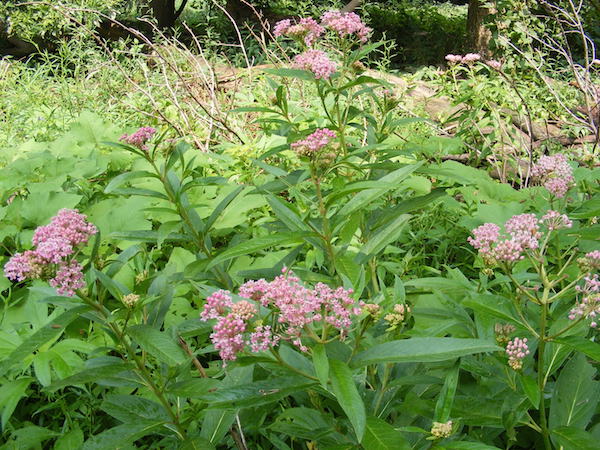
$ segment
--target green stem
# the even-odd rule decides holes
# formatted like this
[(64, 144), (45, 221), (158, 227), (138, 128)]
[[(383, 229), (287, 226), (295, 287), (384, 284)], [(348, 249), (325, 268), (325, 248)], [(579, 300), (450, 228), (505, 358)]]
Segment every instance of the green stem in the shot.
[(540, 426), (545, 448), (547, 450), (551, 450), (552, 448), (550, 443), (544, 396), (545, 385), (544, 368), (544, 357), (546, 342), (546, 334), (548, 307), (549, 288), (545, 285), (541, 305), (542, 308), (540, 322), (540, 331), (539, 336), (537, 369), (538, 373), (538, 387), (540, 398), (539, 410), (540, 416)]
[(105, 307), (99, 303), (94, 301), (80, 291), (76, 294), (87, 304), (98, 312), (105, 321), (105, 323), (115, 335), (120, 343), (125, 349), (126, 353), (130, 359), (134, 361), (138, 370), (138, 374), (142, 380), (158, 399), (167, 412), (173, 424), (176, 428), (180, 438), (184, 441), (187, 439), (186, 433), (181, 424), (177, 415), (173, 410), (169, 402), (164, 395), (162, 391), (154, 382), (150, 373), (142, 360), (137, 355), (135, 351), (126, 338), (124, 330), (119, 328), (115, 323), (108, 321), (111, 312)]
[(315, 186), (318, 203), (319, 213), (322, 219), (323, 227), (323, 238), (325, 242), (326, 249), (329, 259), (329, 271), (331, 275), (335, 275), (335, 253), (331, 241), (332, 237), (330, 227), (329, 220), (327, 216), (327, 210), (324, 203), (321, 187), (320, 178), (314, 174), (315, 169), (312, 169), (313, 173), (313, 181)]
[(387, 363), (384, 367), (384, 374), (380, 391), (379, 391), (376, 402), (373, 409), (375, 415), (376, 415), (381, 405), (382, 400), (385, 393), (386, 392), (389, 379), (393, 365), (393, 363)]

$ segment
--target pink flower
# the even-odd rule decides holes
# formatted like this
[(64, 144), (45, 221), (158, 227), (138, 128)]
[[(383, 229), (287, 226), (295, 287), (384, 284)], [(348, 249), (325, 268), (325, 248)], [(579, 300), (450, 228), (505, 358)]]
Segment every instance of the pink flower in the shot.
[(581, 299), (569, 313), (569, 320), (575, 320), (580, 318), (584, 318), (590, 321), (590, 328), (597, 328), (598, 324), (598, 317), (600, 314), (600, 280), (597, 274), (589, 275), (584, 278), (584, 286), (577, 286), (577, 291), (582, 295)]
[(259, 325), (255, 330), (250, 336), (250, 343), (251, 351), (256, 353), (268, 350), (278, 345), (280, 337), (272, 334), (271, 326), (265, 326)]
[(573, 223), (565, 214), (561, 214), (556, 211), (550, 210), (541, 218), (541, 223), (543, 223), (547, 226), (550, 231), (562, 229), (571, 228)]
[(92, 235), (97, 234), (97, 228), (92, 224), (88, 222), (85, 215), (81, 214), (76, 210), (66, 209), (61, 209), (48, 225), (39, 227), (35, 231), (32, 242), (37, 246), (50, 239), (60, 239), (66, 242), (73, 247), (82, 244), (86, 244)]
[(358, 15), (352, 12), (346, 13), (338, 11), (330, 11), (323, 14), (321, 18), (321, 22), (323, 26), (337, 32), (341, 38), (352, 35), (356, 35), (360, 42), (366, 43), (372, 30), (364, 24)]
[(489, 67), (497, 71), (500, 71), (502, 68), (502, 63), (496, 60), (489, 60), (485, 62)]
[(510, 341), (507, 345), (506, 349), (506, 353), (509, 357), (508, 365), (515, 370), (520, 370), (524, 364), (522, 362), (525, 357), (530, 354), (527, 343), (527, 338), (521, 338), (517, 337)]
[(290, 19), (286, 19), (280, 21), (275, 24), (274, 28), (273, 33), (275, 37), (279, 37), (285, 35), (285, 34), (291, 25), (291, 21)]
[(531, 171), (531, 175), (534, 181), (542, 185), (553, 195), (558, 198), (564, 197), (570, 187), (574, 185), (574, 179), (572, 169), (568, 163), (566, 157), (562, 154), (557, 154), (552, 156), (542, 156), (533, 167)]
[(75, 260), (71, 260), (70, 262), (62, 264), (59, 267), (54, 278), (49, 280), (49, 284), (53, 287), (57, 288), (57, 293), (60, 295), (73, 296), (76, 290), (85, 287), (85, 283), (83, 280), (82, 266)]
[(326, 53), (320, 50), (308, 50), (294, 57), (294, 67), (299, 69), (311, 71), (315, 76), (316, 79), (329, 79), (336, 70), (338, 65), (334, 61), (330, 60)]
[(481, 55), (477, 53), (469, 53), (465, 55), (464, 55), (461, 60), (462, 63), (471, 64), (480, 60), (481, 59)]
[(292, 25), (290, 20), (288, 19), (279, 22), (275, 25), (274, 34), (277, 37), (285, 35), (297, 39), (302, 39), (306, 45), (310, 47), (324, 32), (324, 28), (311, 18), (303, 18), (296, 24)]
[(33, 250), (28, 250), (23, 253), (17, 253), (13, 255), (4, 267), (4, 271), (5, 275), (8, 279), (21, 282), (27, 279), (34, 279), (41, 278), (44, 262)]
[(460, 55), (449, 54), (445, 56), (445, 59), (451, 64), (457, 64), (461, 62), (463, 57)]
[(244, 320), (232, 314), (228, 314), (227, 316), (219, 318), (218, 323), (213, 327), (213, 332), (210, 336), (211, 340), (218, 351), (222, 361), (235, 360), (238, 353), (242, 352), (246, 344), (243, 334), (246, 330), (246, 324)]
[(318, 129), (304, 139), (291, 144), (291, 148), (298, 152), (300, 154), (306, 156), (310, 156), (310, 155), (318, 152), (329, 144), (331, 140), (336, 137), (336, 133), (331, 130), (326, 128), (322, 129)]
[(22, 254), (17, 253), (9, 260), (5, 267), (5, 274), (9, 279), (19, 281), (42, 278), (49, 281), (50, 285), (57, 288), (58, 294), (72, 296), (76, 290), (84, 287), (82, 267), (73, 257), (76, 247), (87, 243), (91, 236), (97, 233), (97, 228), (86, 220), (86, 216), (81, 214), (76, 210), (62, 209), (51, 219), (50, 224), (38, 227), (34, 233), (32, 241), (35, 246), (34, 250), (28, 250)]
[(153, 137), (157, 130), (151, 127), (141, 127), (134, 133), (130, 135), (125, 134), (121, 136), (119, 140), (133, 146), (145, 151), (149, 148), (144, 144)]
[(201, 320), (205, 321), (211, 319), (215, 319), (220, 317), (224, 315), (227, 311), (233, 305), (231, 297), (228, 292), (223, 290), (219, 290), (211, 295), (207, 298), (203, 310), (201, 314)]
[(505, 229), (511, 236), (513, 240), (521, 245), (523, 249), (536, 249), (539, 245), (538, 239), (542, 236), (539, 231), (538, 218), (533, 214), (523, 214), (519, 215), (516, 215), (509, 219), (505, 224)]
[(475, 248), (479, 250), (481, 255), (491, 255), (492, 245), (493, 244), (497, 243), (500, 235), (500, 228), (498, 225), (491, 223), (487, 223), (472, 230), (473, 237), (468, 237), (468, 242)]

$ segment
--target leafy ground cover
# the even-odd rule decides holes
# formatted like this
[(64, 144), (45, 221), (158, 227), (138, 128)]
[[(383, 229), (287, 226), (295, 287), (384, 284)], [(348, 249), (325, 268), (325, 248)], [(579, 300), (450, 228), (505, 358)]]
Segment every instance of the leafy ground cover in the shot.
[(446, 64), (404, 75), (385, 72), (390, 44), (373, 39), (373, 30), (356, 14), (331, 11), (319, 16), (279, 21), (271, 30), (274, 40), (256, 44), (270, 64), (238, 68), (171, 37), (103, 47), (74, 41), (37, 64), (3, 60), (0, 69), (4, 126), (0, 135), (0, 236), (5, 277), (1, 277), (0, 402), (3, 448), (374, 449), (595, 448), (600, 434), (597, 325), (600, 308), (600, 203), (596, 90), (599, 63), (592, 52), (539, 65), (545, 35), (538, 35), (538, 46), (514, 40), (492, 59), (478, 54), (448, 55)]

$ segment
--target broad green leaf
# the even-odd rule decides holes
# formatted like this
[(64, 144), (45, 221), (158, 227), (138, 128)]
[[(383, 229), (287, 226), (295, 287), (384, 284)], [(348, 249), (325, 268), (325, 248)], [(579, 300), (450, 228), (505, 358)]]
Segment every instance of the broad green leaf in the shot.
[(119, 300), (125, 295), (129, 294), (130, 292), (127, 288), (111, 278), (104, 273), (94, 268), (92, 270), (95, 276), (100, 282), (110, 293), (114, 298)]
[(308, 388), (315, 385), (315, 382), (303, 377), (281, 377), (234, 386), (217, 388), (213, 391), (197, 397), (209, 404), (209, 408), (228, 409), (236, 409), (244, 407), (255, 407), (277, 401), (282, 398), (293, 393), (305, 391)]
[(167, 334), (147, 325), (134, 325), (128, 328), (128, 333), (140, 346), (144, 350), (161, 362), (171, 366), (182, 364), (188, 361), (188, 357), (184, 351), (173, 338)]
[(522, 374), (519, 376), (523, 390), (532, 404), (534, 408), (538, 409), (540, 400), (540, 394), (536, 379), (534, 377)]
[(214, 444), (218, 444), (229, 431), (235, 420), (236, 412), (228, 409), (210, 409), (205, 412), (200, 435), (211, 443)]
[(84, 442), (84, 436), (82, 431), (79, 428), (75, 428), (58, 438), (54, 444), (54, 450), (77, 450), (81, 449)]
[(355, 356), (351, 362), (355, 367), (384, 362), (436, 362), (454, 359), (462, 356), (479, 353), (497, 351), (504, 351), (501, 347), (484, 340), (478, 339), (443, 338), (423, 337), (392, 341), (377, 345)]
[(460, 450), (499, 450), (499, 448), (494, 446), (478, 442), (466, 441), (455, 441), (437, 445), (432, 449), (435, 450), (453, 449)]
[(589, 433), (583, 430), (573, 427), (565, 427), (567, 426), (554, 429), (551, 430), (551, 437), (565, 450), (598, 450), (598, 441)]
[(51, 392), (66, 386), (79, 385), (87, 383), (93, 383), (98, 381), (105, 377), (109, 377), (126, 371), (132, 369), (132, 364), (116, 357), (100, 357), (102, 358), (91, 359), (86, 362), (86, 368), (75, 374), (66, 378), (56, 381), (45, 389)]
[(127, 395), (111, 394), (106, 397), (101, 406), (102, 410), (124, 423), (134, 423), (140, 420), (147, 420), (159, 422), (165, 422), (169, 421), (169, 417), (163, 406), (151, 400), (131, 395)]
[(24, 396), (27, 389), (34, 379), (30, 377), (23, 377), (12, 381), (3, 382), (3, 384), (0, 388), (0, 408), (2, 411), (1, 420), (2, 430), (6, 429), (7, 424), (21, 398)]
[(17, 430), (12, 433), (12, 446), (7, 448), (24, 449), (29, 449), (38, 447), (42, 442), (60, 435), (57, 432), (40, 426), (30, 425), (31, 426), (26, 426)]
[(119, 187), (123, 184), (131, 180), (141, 178), (145, 178), (152, 177), (156, 179), (157, 175), (147, 171), (133, 171), (121, 174), (113, 178), (104, 189), (104, 192), (108, 194), (113, 192)]
[(365, 245), (361, 247), (359, 256), (357, 258), (357, 263), (364, 263), (374, 256), (378, 254), (389, 244), (397, 240), (403, 231), (404, 227), (411, 216), (407, 214), (405, 214), (398, 217), (380, 230), (377, 230), (375, 234), (367, 241)]
[(267, 68), (262, 71), (271, 75), (284, 77), (293, 78), (310, 81), (315, 79), (314, 75), (309, 71), (299, 69), (283, 68)]
[(303, 222), (296, 212), (286, 205), (283, 201), (271, 194), (267, 194), (267, 200), (272, 209), (275, 214), (275, 216), (285, 224), (290, 231), (311, 231), (310, 227)]
[(389, 184), (399, 186), (401, 182), (422, 165), (421, 161), (420, 163), (405, 166), (390, 173), (378, 180), (383, 183), (384, 188), (378, 188), (368, 189), (360, 192), (346, 203), (342, 209), (338, 213), (338, 215), (342, 216), (350, 214), (358, 210), (366, 207), (372, 204), (376, 199), (389, 192), (390, 192)]
[(384, 421), (375, 417), (371, 416), (367, 418), (365, 432), (361, 443), (364, 448), (370, 450), (410, 450), (412, 447), (402, 434), (393, 427)]
[(207, 270), (221, 263), (240, 256), (245, 256), (267, 248), (279, 245), (283, 245), (296, 244), (302, 242), (303, 238), (309, 235), (306, 233), (289, 233), (250, 239), (224, 251), (214, 258), (207, 267)]
[(26, 339), (6, 358), (0, 362), (0, 376), (4, 375), (10, 367), (20, 362), (32, 353), (40, 348), (44, 344), (54, 339), (64, 332), (65, 327), (78, 317), (83, 313), (89, 310), (89, 306), (78, 306), (64, 312), (35, 332)]
[(458, 362), (448, 373), (436, 404), (434, 417), (436, 422), (447, 422), (450, 418), (451, 413), (458, 382), (460, 364)]
[(358, 440), (361, 441), (365, 432), (366, 420), (366, 416), (365, 407), (362, 399), (359, 394), (350, 369), (344, 362), (337, 360), (330, 360), (330, 378), (333, 392), (338, 402), (352, 424)]
[(565, 345), (584, 354), (594, 360), (600, 362), (600, 344), (594, 342), (587, 338), (579, 336), (567, 336), (567, 337), (555, 339), (554, 341), (561, 344)]
[(321, 384), (324, 388), (327, 388), (329, 377), (329, 363), (328, 358), (324, 344), (318, 344), (313, 347), (312, 352), (312, 358), (315, 372)]
[(84, 450), (114, 450), (119, 448), (136, 440), (153, 433), (163, 426), (163, 423), (150, 422), (146, 421), (142, 422), (124, 424), (104, 431), (92, 437), (85, 442), (82, 448)]
[(596, 410), (600, 392), (600, 382), (594, 380), (596, 371), (587, 361), (584, 355), (578, 354), (569, 361), (562, 369), (555, 385), (550, 408), (549, 423), (550, 428), (557, 428), (563, 426), (570, 426), (581, 429), (585, 429)]
[(465, 299), (462, 303), (463, 306), (470, 308), (477, 312), (485, 313), (517, 325), (521, 324), (513, 315), (513, 309), (509, 301), (505, 297), (499, 296), (474, 293), (471, 297)]
[(214, 209), (210, 216), (207, 220), (205, 226), (205, 230), (209, 230), (218, 218), (223, 212), (238, 195), (244, 190), (244, 186), (239, 186), (228, 194)]

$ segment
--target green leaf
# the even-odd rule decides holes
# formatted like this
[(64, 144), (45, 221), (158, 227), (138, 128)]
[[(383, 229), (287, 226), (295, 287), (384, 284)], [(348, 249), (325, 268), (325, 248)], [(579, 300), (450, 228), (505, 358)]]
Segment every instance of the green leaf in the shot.
[(22, 342), (18, 347), (11, 352), (9, 356), (0, 362), (0, 376), (4, 375), (10, 367), (22, 361), (32, 353), (40, 348), (44, 344), (54, 339), (64, 332), (65, 327), (78, 317), (84, 312), (89, 310), (89, 306), (77, 306), (64, 312), (39, 329)]
[(201, 436), (213, 444), (218, 444), (229, 431), (235, 420), (236, 415), (236, 411), (219, 409), (210, 409), (205, 411), (204, 418), (202, 423)]
[(411, 217), (410, 215), (405, 214), (398, 217), (382, 229), (377, 231), (375, 235), (369, 238), (365, 245), (361, 247), (359, 256), (357, 257), (357, 261), (359, 264), (364, 263), (381, 252), (386, 246), (399, 238), (406, 224)]
[(127, 182), (134, 179), (142, 178), (146, 178), (150, 177), (157, 178), (157, 175), (147, 171), (133, 171), (121, 174), (113, 178), (104, 189), (104, 192), (108, 194), (113, 193), (118, 187)]
[(598, 450), (598, 441), (589, 433), (583, 430), (572, 427), (561, 427), (551, 430), (551, 436), (556, 442), (566, 450)]
[(562, 370), (555, 385), (550, 408), (549, 423), (550, 428), (557, 428), (563, 426), (572, 426), (581, 429), (585, 429), (596, 409), (598, 403), (600, 391), (600, 383), (594, 380), (596, 371), (587, 361), (583, 354), (578, 354), (570, 360)]
[(12, 441), (12, 448), (25, 449), (37, 448), (42, 442), (55, 437), (59, 435), (59, 433), (43, 427), (31, 425), (19, 429), (13, 432), (11, 437), (15, 440)]
[(244, 186), (239, 186), (228, 194), (214, 209), (210, 216), (206, 222), (205, 226), (205, 230), (209, 230), (221, 214), (240, 193), (244, 190)]
[(466, 441), (457, 441), (453, 442), (450, 442), (438, 445), (432, 448), (435, 450), (453, 449), (460, 450), (499, 450), (498, 447), (493, 446), (486, 444), (478, 442)]
[(302, 241), (304, 237), (309, 236), (309, 233), (287, 233), (250, 239), (224, 251), (214, 258), (207, 267), (207, 270), (221, 263), (240, 256), (245, 256), (267, 248), (279, 245), (283, 245), (296, 244)]
[(370, 205), (378, 198), (391, 191), (389, 185), (398, 186), (412, 173), (422, 165), (422, 162), (419, 163), (405, 166), (386, 175), (378, 180), (383, 183), (383, 187), (368, 189), (362, 191), (348, 201), (338, 213), (339, 216), (349, 215), (354, 212)]
[(197, 397), (209, 404), (209, 408), (230, 409), (236, 409), (244, 407), (255, 407), (274, 402), (288, 395), (298, 392), (304, 391), (308, 388), (315, 385), (315, 382), (306, 378), (296, 377), (279, 377), (235, 386), (218, 388), (213, 391)]
[(303, 222), (296, 212), (286, 205), (283, 201), (271, 194), (267, 194), (267, 200), (277, 218), (283, 222), (289, 230), (296, 232), (297, 231), (311, 231), (310, 227)]
[(457, 387), (459, 375), (459, 370), (460, 364), (458, 363), (447, 373), (445, 381), (436, 404), (434, 419), (435, 421), (440, 423), (447, 422), (450, 418), (452, 408)]
[(536, 379), (534, 377), (521, 374), (520, 379), (523, 390), (532, 404), (534, 408), (538, 409), (540, 400), (540, 394)]
[(344, 362), (337, 360), (330, 360), (330, 377), (332, 386), (332, 390), (338, 402), (352, 424), (358, 440), (361, 441), (364, 434), (366, 423), (366, 416), (365, 407), (362, 399), (359, 394), (350, 369)]
[(267, 68), (262, 71), (268, 74), (278, 76), (290, 78), (294, 78), (303, 80), (310, 81), (314, 80), (315, 78), (313, 73), (309, 71), (299, 69), (283, 68)]
[(442, 338), (424, 337), (392, 341), (377, 345), (366, 351), (360, 353), (352, 359), (352, 365), (358, 367), (370, 364), (386, 362), (436, 362), (449, 360), (467, 355), (485, 352), (502, 351), (502, 348), (485, 340), (478, 339)]
[(115, 281), (104, 273), (94, 268), (92, 270), (94, 274), (103, 287), (107, 289), (110, 294), (116, 299), (119, 300), (125, 295), (129, 294), (130, 292), (126, 287)]
[(324, 344), (318, 344), (313, 347), (312, 352), (312, 358), (315, 371), (317, 377), (321, 383), (324, 388), (327, 388), (329, 377), (329, 363), (328, 358)]
[(5, 430), (9, 420), (17, 406), (20, 399), (24, 396), (27, 389), (34, 379), (30, 377), (23, 377), (16, 380), (10, 381), (3, 381), (3, 384), (0, 388), (0, 407), (2, 410), (1, 420), (2, 430)]
[(408, 450), (412, 448), (401, 432), (397, 431), (394, 427), (382, 420), (372, 416), (367, 418), (366, 423), (365, 433), (361, 443), (364, 448), (370, 450)]
[(85, 369), (69, 377), (56, 381), (45, 389), (51, 392), (66, 386), (79, 385), (87, 383), (94, 383), (105, 377), (109, 377), (129, 370), (133, 367), (131, 363), (122, 360), (116, 357), (103, 357), (94, 359), (87, 361)]
[(179, 365), (188, 361), (188, 357), (184, 351), (173, 338), (165, 333), (158, 330), (150, 326), (141, 324), (133, 326), (128, 328), (128, 333), (140, 346), (144, 350), (161, 362), (171, 366)]
[(488, 314), (514, 324), (519, 325), (520, 323), (513, 315), (513, 309), (509, 300), (501, 296), (474, 293), (473, 295), (462, 302), (463, 306), (470, 308), (477, 312)]
[(82, 448), (84, 450), (113, 450), (124, 447), (123, 446), (152, 433), (164, 425), (161, 423), (155, 423), (147, 422), (125, 424), (112, 428), (92, 437), (85, 442)]
[(84, 442), (84, 436), (82, 431), (79, 428), (75, 428), (58, 438), (54, 444), (53, 450), (77, 450), (81, 449)]
[(111, 394), (106, 397), (101, 406), (102, 410), (124, 423), (135, 423), (141, 420), (146, 420), (160, 422), (168, 422), (169, 418), (168, 414), (162, 405), (153, 401), (144, 398), (131, 395), (125, 395)]
[(567, 336), (569, 337), (558, 338), (553, 341), (567, 346), (577, 351), (582, 353), (596, 361), (600, 362), (600, 344), (594, 342), (587, 338), (579, 336)]

